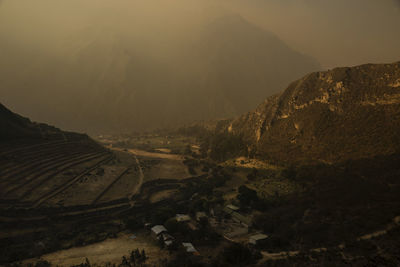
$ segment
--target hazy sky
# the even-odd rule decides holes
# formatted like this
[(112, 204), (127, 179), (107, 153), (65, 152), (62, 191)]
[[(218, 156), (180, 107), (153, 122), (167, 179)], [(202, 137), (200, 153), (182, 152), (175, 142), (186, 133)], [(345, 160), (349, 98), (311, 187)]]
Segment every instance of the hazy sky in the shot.
[[(252, 109), (266, 97), (283, 90), (289, 83), (311, 71), (342, 66), (350, 66), (367, 63), (395, 62), (400, 60), (400, 0), (0, 0), (0, 101), (14, 111), (30, 118), (73, 130), (90, 130), (87, 121), (103, 125), (105, 120), (119, 121), (114, 128), (159, 126), (158, 120), (169, 125), (168, 116), (188, 122), (197, 111), (197, 118), (213, 118), (213, 114), (235, 115)], [(215, 23), (218, 19), (231, 16), (237, 18), (224, 23)]]
[(316, 58), (326, 67), (350, 65), (355, 65), (370, 62), (390, 62), (400, 60), (400, 1), (396, 0), (276, 0), (233, 0), (240, 8), (242, 13), (262, 26), (271, 30), (295, 48)]
[(166, 42), (187, 34), (194, 26), (200, 25), (201, 21), (224, 12), (231, 11), (240, 14), (252, 22), (274, 33), (296, 50), (314, 57), (326, 68), (372, 62), (388, 62), (400, 60), (400, 0), (230, 0), (101, 0), (2, 0), (0, 14), (0, 34), (9, 39), (13, 39), (50, 52), (63, 47), (59, 44), (78, 31), (91, 26), (101, 24), (115, 32), (122, 31), (127, 32), (131, 31), (139, 38), (151, 38), (151, 34), (165, 34)]

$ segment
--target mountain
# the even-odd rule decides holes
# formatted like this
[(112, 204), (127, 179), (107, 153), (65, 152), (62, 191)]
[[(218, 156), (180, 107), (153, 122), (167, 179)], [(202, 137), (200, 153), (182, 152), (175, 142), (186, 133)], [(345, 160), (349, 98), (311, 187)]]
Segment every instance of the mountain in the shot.
[[(57, 52), (50, 55), (36, 47), (28, 48), (10, 37), (0, 48), (6, 52), (0, 56), (0, 70), (6, 74), (0, 81), (0, 85), (5, 89), (0, 92), (0, 97), (10, 106), (32, 116), (36, 120), (45, 121), (65, 128), (83, 131), (99, 131), (118, 132), (149, 129), (177, 125), (194, 120), (203, 120), (233, 117), (249, 110), (257, 104), (259, 100), (284, 88), (290, 80), (320, 68), (316, 60), (293, 50), (276, 36), (254, 25), (237, 15), (223, 15), (174, 38), (167, 38), (168, 32), (148, 30), (146, 34), (136, 33), (134, 28), (128, 32), (111, 29), (101, 26), (93, 26), (75, 33), (61, 41)], [(7, 64), (3, 62), (18, 62), (14, 64)]]
[(234, 120), (227, 126), (226, 130), (236, 136), (240, 136), (247, 145), (249, 154), (264, 158), (283, 162), (292, 161), (315, 160), (325, 162), (335, 162), (353, 159), (370, 158), (382, 155), (388, 155), (400, 152), (400, 62), (390, 64), (370, 64), (353, 67), (338, 68), (323, 72), (314, 72), (290, 84), (286, 90), (268, 98), (254, 110)]
[(311, 71), (319, 70), (320, 66), (315, 59), (297, 52), (289, 47), (275, 35), (253, 25), (240, 16), (236, 15), (228, 15), (215, 20), (207, 26), (203, 34), (199, 45), (202, 53), (202, 58), (205, 58), (207, 65), (203, 71), (207, 74), (203, 89), (218, 92), (222, 95), (216, 104), (218, 106), (225, 101), (231, 104), (233, 110), (232, 114), (240, 114), (247, 111), (265, 97), (278, 92), (287, 86), (288, 82)]

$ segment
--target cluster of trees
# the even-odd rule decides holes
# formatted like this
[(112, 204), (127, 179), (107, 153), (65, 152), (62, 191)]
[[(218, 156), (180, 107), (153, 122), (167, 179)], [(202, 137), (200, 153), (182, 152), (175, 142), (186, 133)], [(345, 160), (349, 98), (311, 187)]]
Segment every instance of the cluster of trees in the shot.
[(254, 202), (249, 205), (263, 213), (253, 218), (253, 226), (267, 233), (270, 237), (266, 246), (270, 250), (288, 250), (300, 247), (308, 249), (313, 247), (336, 246), (343, 242), (349, 242), (356, 239), (362, 235), (373, 232), (383, 227), (397, 215), (400, 204), (400, 180), (398, 179), (400, 171), (400, 155), (392, 155), (384, 157), (345, 162), (333, 165), (321, 164), (298, 166), (290, 166), (282, 171), (281, 176), (296, 183), (302, 187), (302, 191), (286, 196), (272, 197), (265, 200), (254, 201), (254, 194), (246, 190), (241, 190), (243, 194), (239, 194), (242, 203)]
[(129, 258), (125, 256), (122, 257), (122, 261), (120, 265), (118, 266), (125, 267), (134, 267), (138, 266), (143, 267), (141, 266), (146, 266), (146, 262), (148, 258), (144, 249), (140, 252), (139, 249), (137, 249), (132, 251), (131, 252)]
[(201, 146), (201, 150), (212, 159), (221, 162), (233, 158), (241, 156), (247, 156), (248, 152), (247, 146), (242, 137), (238, 135), (233, 134), (226, 131), (222, 132), (213, 132), (209, 134), (202, 139)]

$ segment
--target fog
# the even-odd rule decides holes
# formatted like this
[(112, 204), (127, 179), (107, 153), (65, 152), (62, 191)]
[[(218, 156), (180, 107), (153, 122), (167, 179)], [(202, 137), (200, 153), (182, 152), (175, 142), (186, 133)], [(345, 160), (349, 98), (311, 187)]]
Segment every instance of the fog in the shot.
[(67, 129), (89, 132), (110, 132), (143, 130), (180, 124), (202, 119), (229, 118), (252, 109), (266, 97), (281, 91), (292, 81), (309, 72), (340, 66), (349, 66), (366, 63), (391, 62), (400, 60), (400, 3), (393, 0), (257, 0), (114, 0), (2, 0), (0, 4), (0, 102), (22, 115)]

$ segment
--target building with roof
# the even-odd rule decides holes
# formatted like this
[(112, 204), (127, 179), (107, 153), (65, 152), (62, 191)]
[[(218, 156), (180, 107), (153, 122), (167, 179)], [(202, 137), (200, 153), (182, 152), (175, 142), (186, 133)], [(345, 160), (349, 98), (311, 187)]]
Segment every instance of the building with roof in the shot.
[(159, 237), (162, 233), (166, 233), (167, 231), (167, 229), (162, 225), (157, 225), (151, 228), (151, 233), (154, 238), (159, 238)]
[(257, 234), (249, 237), (249, 244), (255, 245), (259, 245), (263, 243), (268, 239), (268, 235), (263, 234), (259, 233), (261, 234)]
[(231, 218), (235, 221), (247, 227), (251, 225), (252, 221), (252, 219), (243, 215), (238, 212), (235, 211), (227, 206), (223, 208), (223, 211), (227, 214), (231, 215)]
[(190, 253), (194, 255), (200, 255), (193, 245), (192, 243), (182, 243), (183, 247), (185, 248), (186, 252)]

